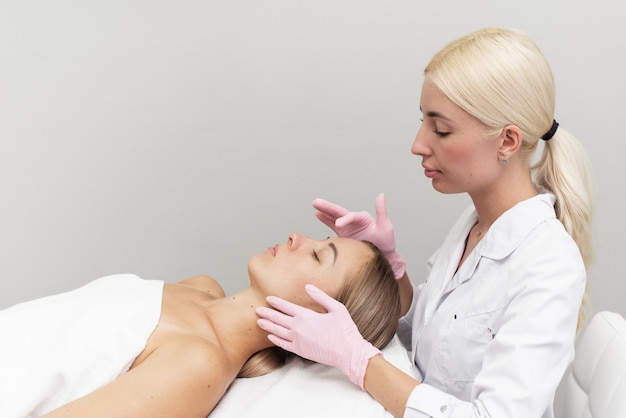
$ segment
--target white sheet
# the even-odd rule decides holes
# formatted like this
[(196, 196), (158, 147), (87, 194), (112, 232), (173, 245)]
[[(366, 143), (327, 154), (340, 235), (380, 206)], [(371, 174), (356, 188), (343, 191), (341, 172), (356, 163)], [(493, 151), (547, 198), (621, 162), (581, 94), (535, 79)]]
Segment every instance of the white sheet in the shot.
[(74, 290), (25, 302), (0, 311), (0, 418), (38, 417), (58, 407), (87, 394), (108, 383), (127, 371), (136, 357), (144, 350), (148, 338), (157, 325), (160, 317), (163, 281), (144, 280), (132, 274), (120, 274), (100, 278)]
[[(299, 358), (295, 358), (283, 367), (267, 375), (247, 379), (237, 378), (221, 401), (209, 416), (211, 418), (244, 418), (248, 417), (261, 418), (310, 418), (331, 417), (388, 418), (393, 416), (368, 394), (349, 381), (347, 377), (337, 369), (319, 364), (307, 362)], [(385, 358), (405, 372), (411, 374), (411, 363), (407, 353), (396, 336), (389, 345), (382, 350)]]

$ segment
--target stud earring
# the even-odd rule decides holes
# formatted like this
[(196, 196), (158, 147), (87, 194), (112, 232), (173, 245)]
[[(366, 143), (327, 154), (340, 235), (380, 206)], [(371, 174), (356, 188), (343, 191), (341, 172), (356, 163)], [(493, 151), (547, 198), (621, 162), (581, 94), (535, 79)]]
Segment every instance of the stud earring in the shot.
[(508, 160), (504, 155), (500, 155), (500, 162), (503, 166), (504, 165), (508, 164)]

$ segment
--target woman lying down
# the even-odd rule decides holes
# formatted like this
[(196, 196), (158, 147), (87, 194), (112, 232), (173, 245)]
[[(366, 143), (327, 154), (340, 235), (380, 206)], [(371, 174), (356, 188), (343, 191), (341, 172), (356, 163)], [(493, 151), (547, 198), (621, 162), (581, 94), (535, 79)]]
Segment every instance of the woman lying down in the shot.
[(199, 276), (171, 284), (130, 275), (118, 275), (103, 277), (73, 291), (16, 305), (0, 312), (0, 417), (114, 417), (205, 417), (211, 412), (236, 376), (249, 377), (264, 374), (284, 364), (286, 354), (269, 342), (266, 332), (257, 327), (256, 307), (267, 305), (266, 296), (274, 295), (321, 312), (332, 309), (341, 309), (342, 305), (327, 306), (324, 292), (342, 302), (351, 314), (360, 332), (374, 347), (382, 348), (393, 338), (400, 314), (399, 294), (393, 271), (380, 251), (370, 243), (344, 238), (317, 240), (293, 233), (288, 240), (252, 257), (248, 263), (250, 286), (227, 298), (220, 285), (211, 277)]

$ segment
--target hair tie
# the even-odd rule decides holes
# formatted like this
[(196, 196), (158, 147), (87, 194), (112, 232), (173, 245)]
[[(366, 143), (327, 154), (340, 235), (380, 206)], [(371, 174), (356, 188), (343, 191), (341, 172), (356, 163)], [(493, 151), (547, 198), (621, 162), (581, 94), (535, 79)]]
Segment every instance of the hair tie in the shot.
[(553, 137), (556, 132), (559, 125), (556, 121), (557, 120), (553, 120), (553, 123), (549, 131), (541, 137), (542, 140), (547, 141), (551, 139)]

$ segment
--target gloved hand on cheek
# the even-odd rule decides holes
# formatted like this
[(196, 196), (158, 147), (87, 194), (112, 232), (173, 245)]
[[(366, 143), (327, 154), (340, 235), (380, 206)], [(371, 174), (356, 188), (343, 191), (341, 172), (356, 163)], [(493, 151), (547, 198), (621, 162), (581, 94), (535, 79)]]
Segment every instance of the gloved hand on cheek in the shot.
[(286, 350), (313, 361), (338, 368), (349, 377), (351, 381), (363, 389), (363, 382), (369, 359), (377, 355), (383, 355), (380, 351), (362, 337), (345, 306), (328, 295), (313, 285), (307, 285), (306, 290), (313, 299), (328, 311), (325, 313), (320, 313), (273, 296), (267, 298), (268, 303), (276, 309), (260, 307), (255, 311), (260, 318), (257, 322), (258, 326), (269, 333), (268, 338), (276, 345)]

